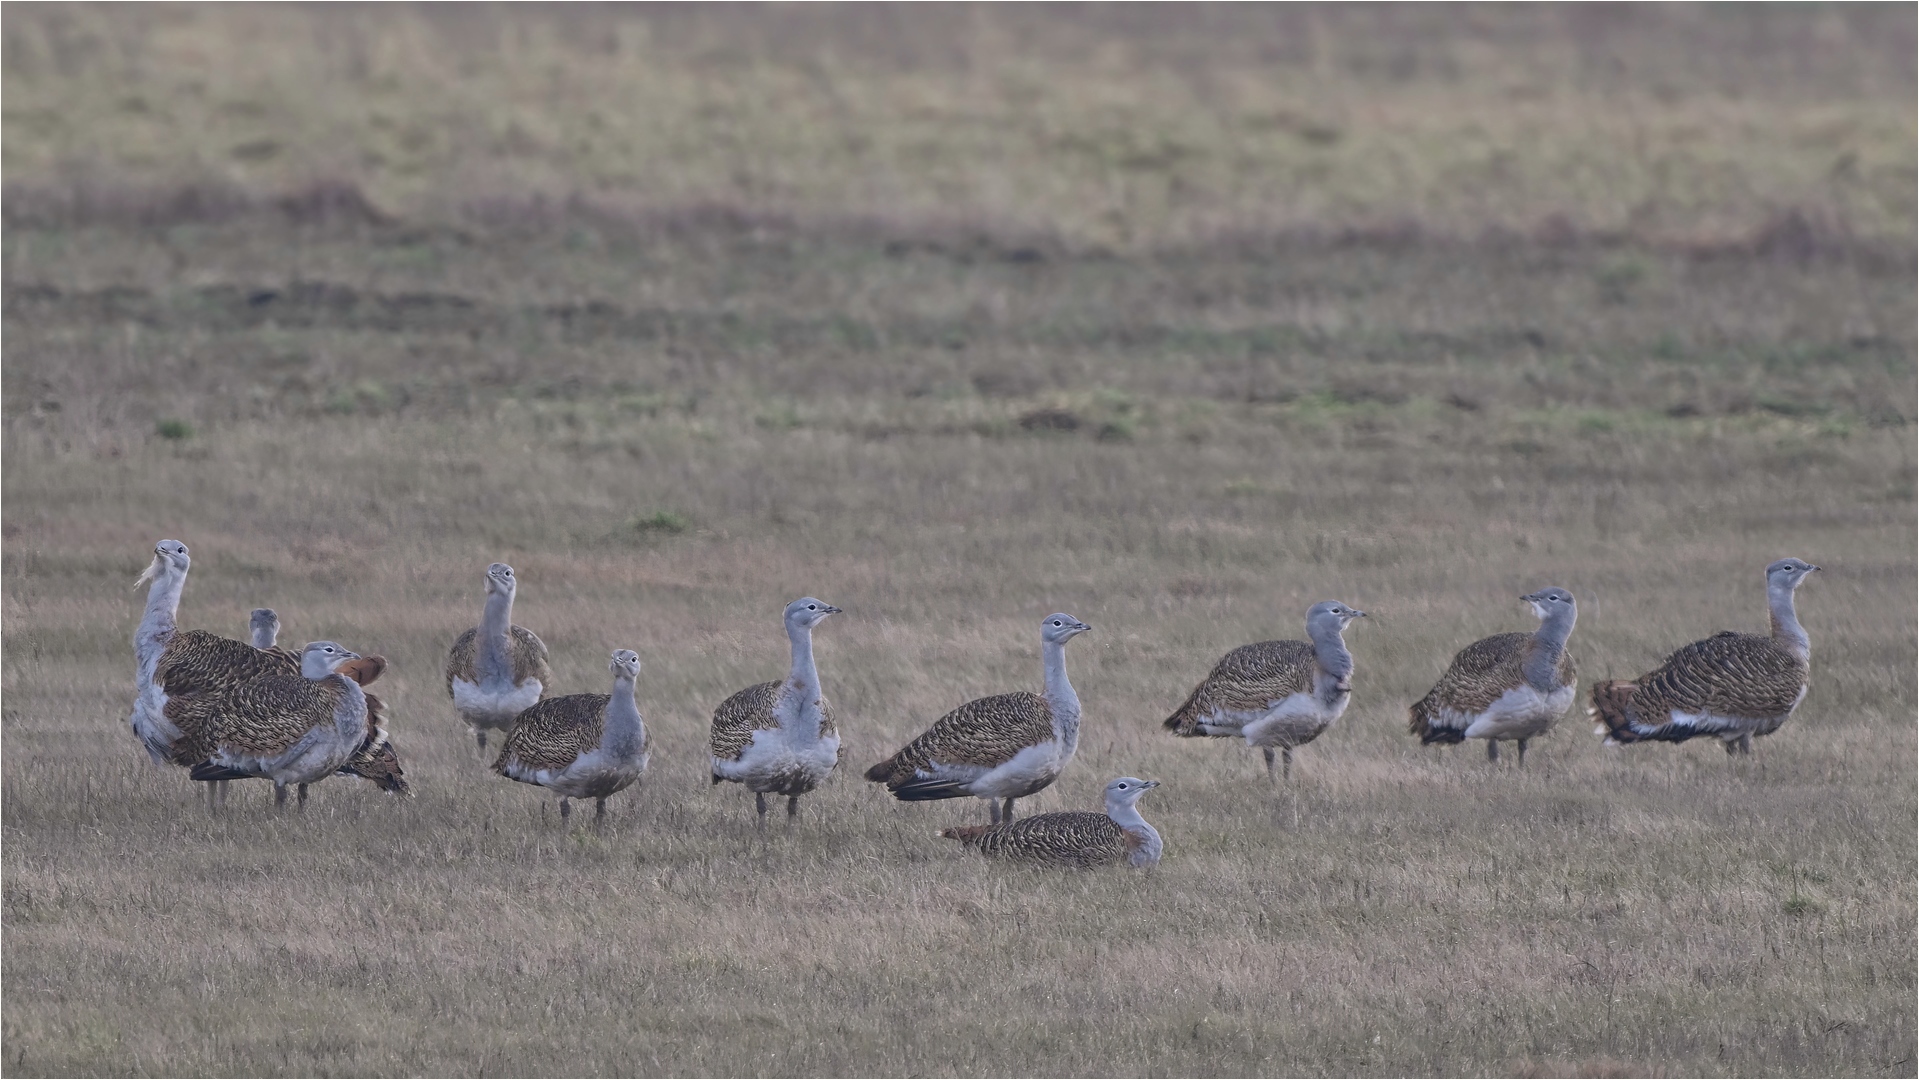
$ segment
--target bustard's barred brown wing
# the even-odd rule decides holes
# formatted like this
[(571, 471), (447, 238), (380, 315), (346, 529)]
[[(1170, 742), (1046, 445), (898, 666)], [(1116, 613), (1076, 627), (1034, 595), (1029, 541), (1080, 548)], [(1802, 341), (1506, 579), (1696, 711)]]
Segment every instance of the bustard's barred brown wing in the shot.
[[(1505, 693), (1526, 683), (1523, 667), (1531, 649), (1537, 646), (1534, 634), (1512, 632), (1481, 639), (1458, 653), (1445, 673), (1424, 698), (1410, 706), (1408, 729), (1426, 744), (1463, 742), (1465, 728), (1475, 716), (1484, 712)], [(1553, 677), (1557, 686), (1569, 686), (1577, 679), (1577, 669), (1569, 650), (1562, 650)]]
[(779, 724), (773, 712), (782, 683), (777, 681), (750, 686), (728, 697), (715, 711), (710, 731), (710, 750), (713, 757), (725, 760), (738, 760), (752, 740), (754, 731), (778, 729)]
[[(550, 686), (552, 681), (547, 648), (536, 633), (514, 624), (510, 629), (510, 656), (515, 686), (530, 678), (538, 679), (543, 686)], [(448, 697), (453, 695), (453, 684), (456, 677), (471, 682), (479, 681), (476, 668), (478, 626), (462, 633), (451, 648), (444, 671), (444, 679)]]
[(1274, 703), (1296, 693), (1310, 693), (1314, 690), (1315, 654), (1311, 644), (1293, 639), (1249, 644), (1228, 652), (1189, 696), (1186, 702), (1163, 723), (1165, 727), (1184, 737), (1206, 734), (1199, 728), (1208, 718), (1221, 712), (1253, 712), (1267, 709)]
[(1085, 868), (1126, 861), (1135, 842), (1117, 823), (1103, 813), (1071, 811), (1047, 813), (997, 825), (962, 827), (944, 830), (942, 836), (960, 840), (990, 856), (1051, 865)]
[(1019, 691), (970, 701), (940, 718), (926, 731), (888, 759), (873, 766), (865, 773), (866, 778), (895, 788), (912, 780), (916, 773), (933, 763), (994, 767), (1005, 763), (1025, 748), (1054, 740), (1053, 713), (1045, 699), (1031, 692)]
[(335, 712), (349, 695), (363, 693), (347, 679), (332, 677), (313, 681), (298, 675), (270, 674), (238, 684), (222, 695), (210, 714), (212, 729), (208, 737), (213, 749), (225, 749), (264, 757), (283, 753), (316, 728), (333, 725)]
[(189, 766), (202, 762), (213, 752), (218, 715), (228, 694), (240, 684), (270, 675), (299, 677), (300, 658), (282, 649), (259, 650), (248, 643), (229, 639), (199, 629), (175, 633), (156, 664), (155, 681), (169, 695), (163, 712), (182, 734), (170, 749), (168, 758), (175, 764)]
[(1726, 631), (1685, 646), (1671, 654), (1660, 667), (1636, 680), (1599, 683), (1592, 688), (1592, 713), (1601, 719), (1614, 742), (1677, 741), (1714, 733), (1710, 729), (1671, 722), (1672, 713), (1756, 720), (1778, 718), (1794, 710), (1809, 681), (1809, 665), (1771, 637)]
[(570, 767), (580, 756), (597, 748), (601, 740), (610, 696), (605, 694), (577, 694), (541, 700), (518, 715), (493, 766), (494, 770), (513, 779), (520, 780), (542, 770), (558, 772)]

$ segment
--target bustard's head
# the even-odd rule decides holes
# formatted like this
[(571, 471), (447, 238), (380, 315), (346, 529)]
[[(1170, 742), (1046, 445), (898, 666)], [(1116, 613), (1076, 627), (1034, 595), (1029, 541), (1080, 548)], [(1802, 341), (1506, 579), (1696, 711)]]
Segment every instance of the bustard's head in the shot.
[(1782, 587), (1788, 590), (1796, 589), (1810, 573), (1821, 570), (1821, 568), (1797, 558), (1789, 557), (1774, 562), (1769, 565), (1766, 572), (1769, 587)]
[(1160, 781), (1150, 781), (1128, 776), (1112, 780), (1105, 786), (1104, 797), (1109, 810), (1134, 806), (1146, 791), (1159, 786)]
[(1546, 620), (1576, 612), (1576, 603), (1572, 593), (1568, 590), (1557, 587), (1549, 587), (1520, 598), (1530, 604), (1536, 616), (1542, 620)]
[(276, 610), (268, 608), (258, 608), (251, 611), (249, 623), (253, 646), (257, 648), (272, 648), (276, 643), (281, 626)]
[(1336, 601), (1324, 601), (1311, 606), (1307, 616), (1307, 629), (1310, 637), (1328, 631), (1337, 633), (1342, 631), (1356, 618), (1365, 617), (1367, 613)]
[(178, 540), (163, 539), (155, 547), (155, 558), (136, 581), (136, 588), (165, 574), (180, 576), (186, 574), (190, 566), (190, 558), (187, 546)]
[(1060, 612), (1047, 616), (1042, 623), (1042, 641), (1049, 644), (1063, 644), (1080, 634), (1091, 629), (1089, 625), (1066, 613)]
[(348, 661), (360, 659), (359, 655), (332, 641), (315, 641), (307, 644), (302, 651), (301, 660), (302, 675), (309, 679), (319, 679), (327, 677)]
[(811, 630), (830, 615), (840, 613), (842, 609), (828, 604), (813, 597), (803, 597), (788, 604), (785, 609), (783, 618), (788, 628)]
[(495, 562), (487, 568), (487, 590), (489, 595), (503, 595), (511, 599), (516, 591), (516, 580), (513, 568), (505, 563)]
[(611, 654), (610, 670), (614, 677), (636, 680), (641, 667), (641, 662), (637, 653), (628, 649), (618, 649)]

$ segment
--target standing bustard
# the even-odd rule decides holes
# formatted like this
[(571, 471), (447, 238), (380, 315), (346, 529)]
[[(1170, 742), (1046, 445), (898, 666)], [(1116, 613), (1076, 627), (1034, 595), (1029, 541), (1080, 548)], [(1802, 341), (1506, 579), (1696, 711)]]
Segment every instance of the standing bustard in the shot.
[(1105, 810), (1104, 814), (1079, 811), (1054, 812), (997, 824), (944, 829), (941, 835), (971, 845), (988, 855), (1029, 862), (1076, 868), (1088, 868), (1125, 862), (1134, 867), (1152, 867), (1158, 864), (1163, 849), (1160, 834), (1142, 818), (1136, 806), (1140, 796), (1160, 783), (1123, 776), (1110, 782), (1104, 789)]
[(1310, 608), (1305, 622), (1310, 643), (1292, 640), (1262, 642), (1236, 648), (1225, 655), (1163, 726), (1181, 736), (1240, 736), (1262, 750), (1269, 778), (1273, 777), (1276, 748), (1289, 777), (1293, 750), (1317, 738), (1341, 716), (1349, 703), (1354, 662), (1343, 640), (1343, 630), (1355, 619), (1368, 614), (1335, 601), (1323, 601)]
[(1070, 614), (1054, 613), (1041, 622), (1044, 697), (1023, 690), (974, 700), (948, 713), (892, 757), (871, 767), (864, 775), (870, 781), (884, 783), (899, 800), (916, 801), (975, 796), (988, 801), (993, 824), (1012, 820), (1016, 799), (1033, 795), (1055, 781), (1076, 753), (1081, 715), (1080, 702), (1067, 676), (1064, 659), (1065, 643), (1091, 628)]
[(1726, 631), (1675, 650), (1658, 669), (1637, 679), (1595, 683), (1587, 713), (1598, 721), (1595, 730), (1610, 745), (1649, 741), (1682, 742), (1695, 737), (1719, 737), (1729, 754), (1750, 754), (1752, 737), (1773, 733), (1788, 719), (1805, 696), (1809, 685), (1810, 641), (1795, 615), (1794, 592), (1809, 574), (1821, 568), (1795, 558), (1785, 558), (1765, 568), (1772, 635), (1764, 636)]
[(540, 700), (551, 679), (546, 646), (536, 634), (510, 622), (517, 584), (513, 569), (505, 563), (491, 563), (486, 574), (486, 598), (481, 624), (464, 632), (451, 647), (445, 669), (446, 689), (461, 717), (470, 725), (481, 753), (486, 753), (488, 729), (509, 730), (520, 713)]
[(642, 662), (633, 650), (620, 649), (611, 653), (612, 694), (578, 694), (544, 699), (523, 712), (507, 735), (493, 770), (513, 780), (547, 788), (560, 795), (560, 812), (563, 820), (570, 815), (569, 799), (595, 799), (595, 821), (604, 817), (606, 798), (634, 784), (646, 770), (649, 758), (647, 732), (636, 700), (635, 685)]
[[(367, 655), (343, 663), (337, 670), (361, 686), (366, 696), (372, 731), (367, 742), (354, 753), (340, 770), (341, 775), (355, 776), (372, 781), (382, 790), (401, 795), (411, 794), (403, 769), (385, 728), (386, 708), (381, 698), (365, 689), (385, 671), (388, 663), (382, 655)], [(300, 671), (300, 658), (279, 648), (276, 643), (281, 626), (277, 612), (270, 608), (258, 608), (251, 612), (249, 624), (253, 647), (285, 658), (285, 673), (296, 674)], [(220, 805), (224, 804), (228, 781), (214, 781)]]
[(1529, 740), (1550, 730), (1570, 707), (1576, 695), (1577, 669), (1566, 647), (1577, 617), (1575, 599), (1569, 590), (1552, 587), (1522, 597), (1542, 622), (1535, 633), (1510, 632), (1481, 639), (1459, 652), (1437, 684), (1409, 709), (1409, 730), (1425, 744), (1454, 744), (1473, 738), (1486, 740), (1488, 761), (1497, 761), (1499, 740), (1516, 740), (1519, 762), (1523, 766)]
[(337, 670), (360, 656), (330, 641), (315, 641), (303, 648), (299, 674), (270, 673), (234, 684), (215, 699), (198, 702), (207, 721), (206, 758), (193, 766), (191, 776), (200, 782), (263, 777), (274, 783), (276, 805), (284, 805), (288, 785), (297, 786), (300, 804), (304, 805), (307, 787), (340, 770), (353, 755), (375, 737), (365, 695), (357, 683)]
[(812, 631), (822, 620), (842, 610), (812, 597), (803, 597), (785, 606), (782, 620), (791, 646), (791, 671), (784, 681), (763, 683), (743, 689), (722, 702), (713, 715), (710, 737), (712, 784), (737, 781), (755, 793), (758, 819), (763, 826), (767, 810), (766, 794), (787, 795), (789, 819), (797, 814), (799, 796), (813, 790), (834, 770), (841, 750), (831, 705), (823, 693), (813, 655)]

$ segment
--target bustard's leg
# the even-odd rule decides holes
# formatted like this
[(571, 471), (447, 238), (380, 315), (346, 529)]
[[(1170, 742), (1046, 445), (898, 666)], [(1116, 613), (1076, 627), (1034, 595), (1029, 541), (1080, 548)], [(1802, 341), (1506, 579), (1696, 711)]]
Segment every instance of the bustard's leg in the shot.
[(286, 800), (287, 794), (286, 785), (276, 780), (275, 783), (275, 805), (276, 809), (283, 808)]
[(799, 806), (799, 795), (788, 796), (787, 815), (790, 821), (797, 817)]
[(1275, 770), (1276, 762), (1276, 750), (1271, 747), (1261, 747), (1269, 780), (1276, 780)]
[(217, 793), (217, 805), (218, 809), (223, 810), (227, 799), (230, 781), (224, 780), (215, 782), (215, 786)]
[(1518, 761), (1519, 766), (1523, 767), (1528, 743), (1528, 739), (1522, 738), (1517, 740)]
[(1001, 808), (1000, 801), (996, 799), (988, 799), (991, 824), (996, 825), (1001, 824)]
[(1499, 759), (1499, 753), (1498, 740), (1494, 739), (1488, 739), (1486, 744), (1487, 754), (1487, 760), (1491, 763), (1496, 763)]
[(1014, 811), (1015, 799), (1010, 797), (1004, 800), (1004, 805), (1001, 820), (1002, 823), (1010, 823), (1014, 818)]
[(483, 756), (486, 753), (488, 740), (486, 730), (482, 728), (474, 728), (479, 751)]
[(596, 798), (596, 807), (595, 820), (596, 824), (606, 816), (606, 800), (604, 797)]
[(216, 796), (218, 785), (218, 781), (210, 781), (206, 783), (204, 792), (206, 807), (209, 813), (213, 812), (217, 809), (216, 804)]
[(307, 798), (307, 794), (308, 784), (302, 783), (297, 786), (297, 807), (303, 811)]
[(767, 810), (767, 802), (764, 792), (756, 792), (756, 808), (759, 827), (764, 827)]
[(1726, 742), (1725, 747), (1728, 755), (1749, 755), (1751, 751), (1751, 733), (1743, 733), (1737, 738)]
[(559, 804), (560, 814), (564, 823), (570, 816), (570, 803), (568, 797), (562, 797)]
[(1282, 778), (1289, 780), (1290, 776), (1290, 768), (1293, 761), (1292, 749), (1289, 747), (1281, 748), (1282, 772)]

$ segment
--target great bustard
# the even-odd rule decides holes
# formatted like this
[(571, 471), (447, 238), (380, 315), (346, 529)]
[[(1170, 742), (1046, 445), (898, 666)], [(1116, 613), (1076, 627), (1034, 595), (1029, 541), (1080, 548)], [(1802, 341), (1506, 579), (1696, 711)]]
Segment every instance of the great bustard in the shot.
[(812, 631), (826, 618), (842, 611), (811, 596), (788, 603), (782, 617), (791, 648), (791, 670), (785, 681), (763, 683), (743, 689), (725, 700), (714, 712), (710, 734), (712, 783), (737, 782), (755, 793), (759, 823), (764, 824), (768, 794), (787, 795), (789, 818), (797, 814), (799, 796), (813, 790), (833, 771), (839, 759), (840, 744), (831, 704), (823, 693), (813, 655)]
[(481, 624), (464, 632), (451, 647), (445, 669), (446, 689), (461, 717), (470, 725), (482, 754), (486, 751), (488, 729), (509, 730), (520, 713), (540, 700), (551, 679), (546, 646), (536, 634), (510, 622), (517, 584), (513, 568), (503, 563), (492, 563), (486, 574), (486, 597)]
[(1261, 747), (1269, 777), (1273, 776), (1276, 750), (1289, 776), (1293, 750), (1317, 738), (1341, 716), (1349, 703), (1354, 662), (1342, 638), (1347, 624), (1367, 614), (1333, 600), (1312, 605), (1305, 620), (1309, 642), (1290, 640), (1261, 642), (1236, 648), (1225, 655), (1163, 726), (1181, 736), (1242, 736), (1249, 746)]
[(1070, 614), (1056, 613), (1042, 621), (1040, 638), (1045, 696), (1021, 691), (974, 700), (948, 713), (894, 755), (866, 770), (866, 780), (884, 783), (899, 800), (914, 801), (975, 797), (987, 800), (993, 824), (1013, 820), (1015, 800), (1032, 795), (1052, 784), (1076, 754), (1081, 716), (1081, 704), (1067, 676), (1064, 658), (1065, 643), (1091, 628)]
[[(382, 655), (367, 655), (342, 663), (337, 671), (359, 684), (365, 693), (372, 728), (368, 741), (352, 755), (340, 770), (341, 774), (367, 779), (383, 790), (400, 795), (411, 794), (403, 768), (385, 727), (387, 711), (384, 701), (370, 690), (364, 690), (386, 670), (387, 662)], [(284, 673), (296, 675), (300, 670), (300, 658), (276, 647), (281, 625), (277, 612), (268, 607), (252, 610), (249, 622), (253, 647), (285, 658)], [(224, 805), (228, 780), (213, 782), (218, 794), (217, 804)]]
[(1602, 682), (1593, 685), (1588, 713), (1597, 720), (1595, 731), (1610, 745), (1652, 741), (1681, 742), (1704, 735), (1721, 739), (1728, 753), (1750, 753), (1752, 737), (1773, 733), (1787, 720), (1808, 692), (1810, 667), (1810, 639), (1796, 617), (1793, 594), (1802, 582), (1820, 568), (1793, 557), (1773, 562), (1765, 569), (1772, 634), (1765, 636), (1726, 631), (1673, 652), (1659, 668), (1637, 679)]
[(1566, 645), (1578, 615), (1572, 592), (1553, 586), (1522, 597), (1542, 622), (1534, 633), (1511, 632), (1484, 638), (1461, 650), (1436, 685), (1409, 709), (1409, 730), (1425, 744), (1455, 744), (1467, 739), (1485, 739), (1489, 761), (1497, 761), (1499, 740), (1516, 740), (1519, 762), (1523, 765), (1529, 740), (1550, 730), (1571, 705), (1576, 695), (1577, 671)]
[(493, 770), (513, 780), (550, 789), (560, 796), (560, 814), (564, 820), (570, 813), (569, 799), (595, 799), (596, 820), (604, 817), (606, 798), (636, 783), (649, 764), (647, 732), (636, 700), (635, 684), (642, 663), (635, 651), (623, 649), (611, 653), (612, 694), (578, 694), (544, 699), (521, 713), (505, 740)]
[(1105, 813), (1054, 812), (992, 825), (948, 828), (940, 835), (959, 840), (989, 855), (1029, 862), (1076, 868), (1087, 868), (1125, 862), (1134, 867), (1151, 867), (1159, 862), (1163, 845), (1159, 833), (1143, 819), (1136, 806), (1140, 796), (1160, 783), (1122, 776), (1105, 786)]
[(200, 703), (207, 720), (206, 757), (191, 769), (194, 780), (209, 781), (259, 777), (273, 781), (276, 805), (284, 805), (288, 786), (296, 786), (303, 806), (307, 787), (340, 770), (350, 757), (376, 736), (363, 692), (355, 681), (337, 672), (341, 665), (360, 657), (332, 641), (310, 642), (301, 653), (301, 671), (296, 675), (273, 673), (239, 682), (213, 700)]

